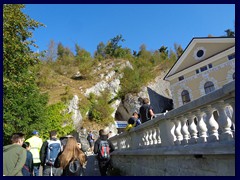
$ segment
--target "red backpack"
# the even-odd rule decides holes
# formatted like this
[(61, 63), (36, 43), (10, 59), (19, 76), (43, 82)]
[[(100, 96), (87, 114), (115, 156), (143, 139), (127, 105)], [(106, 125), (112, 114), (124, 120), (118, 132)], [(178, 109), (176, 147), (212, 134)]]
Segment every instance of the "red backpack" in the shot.
[(102, 160), (109, 160), (110, 158), (110, 149), (109, 144), (107, 140), (100, 140), (99, 147), (99, 158)]

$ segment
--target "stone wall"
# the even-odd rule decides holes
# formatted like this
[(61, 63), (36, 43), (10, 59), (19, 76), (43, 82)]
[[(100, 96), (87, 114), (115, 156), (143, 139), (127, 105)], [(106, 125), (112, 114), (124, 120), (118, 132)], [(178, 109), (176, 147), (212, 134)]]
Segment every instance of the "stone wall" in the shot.
[(137, 150), (133, 151), (125, 151), (112, 153), (112, 158), (113, 166), (119, 168), (123, 176), (235, 176), (235, 149), (234, 142), (226, 144), (226, 143), (219, 144), (215, 144), (207, 148), (206, 144), (198, 145), (194, 148), (194, 147), (189, 148), (185, 147), (159, 148), (155, 148), (154, 150), (144, 149)]

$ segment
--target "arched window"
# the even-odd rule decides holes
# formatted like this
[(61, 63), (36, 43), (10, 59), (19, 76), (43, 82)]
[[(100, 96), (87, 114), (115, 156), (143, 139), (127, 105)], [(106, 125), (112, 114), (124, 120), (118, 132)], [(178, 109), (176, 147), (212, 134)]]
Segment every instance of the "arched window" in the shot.
[(205, 94), (207, 94), (215, 90), (214, 84), (210, 81), (209, 81), (207, 82), (206, 82), (204, 86), (205, 92)]
[(233, 80), (235, 80), (235, 71), (232, 76)]
[(182, 98), (182, 99), (183, 104), (187, 104), (185, 103), (190, 102), (190, 98), (189, 93), (187, 90), (183, 90), (181, 94)]

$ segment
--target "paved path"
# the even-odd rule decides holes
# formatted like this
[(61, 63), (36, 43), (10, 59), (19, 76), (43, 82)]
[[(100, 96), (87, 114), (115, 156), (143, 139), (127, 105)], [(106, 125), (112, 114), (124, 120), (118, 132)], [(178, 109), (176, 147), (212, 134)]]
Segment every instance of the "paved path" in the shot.
[(85, 171), (85, 176), (100, 176), (100, 174), (98, 166), (98, 162), (96, 158), (96, 155), (88, 155), (88, 159)]
[[(96, 158), (96, 155), (88, 155), (88, 159), (85, 170), (85, 176), (100, 176), (99, 168), (98, 166), (98, 162)], [(39, 173), (41, 173), (38, 175), (42, 176), (42, 172), (43, 170), (42, 166), (40, 166), (40, 171)]]

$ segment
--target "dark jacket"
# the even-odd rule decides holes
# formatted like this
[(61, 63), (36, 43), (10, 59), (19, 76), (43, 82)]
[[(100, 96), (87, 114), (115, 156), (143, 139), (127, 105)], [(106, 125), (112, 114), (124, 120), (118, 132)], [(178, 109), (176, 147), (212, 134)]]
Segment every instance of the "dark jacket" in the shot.
[(108, 139), (108, 135), (102, 135), (104, 136), (100, 136), (97, 140), (94, 145), (94, 154), (97, 154), (98, 160), (100, 160), (99, 155), (99, 149), (100, 141), (103, 140), (107, 140), (109, 144), (110, 152), (110, 153), (114, 151), (115, 150), (114, 146), (110, 140)]
[(22, 167), (22, 172), (23, 176), (33, 176), (33, 157), (31, 152), (27, 150), (27, 158), (23, 168)]
[(150, 108), (153, 112), (153, 109), (151, 105), (147, 104), (143, 104), (140, 108), (139, 112), (140, 114), (140, 118), (142, 123), (146, 122), (150, 120), (151, 120), (151, 116), (149, 110), (150, 112)]
[(3, 147), (3, 174), (6, 176), (22, 176), (22, 168), (26, 161), (27, 152), (24, 148), (17, 144), (12, 144)]

